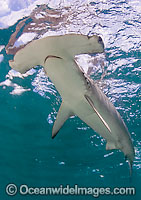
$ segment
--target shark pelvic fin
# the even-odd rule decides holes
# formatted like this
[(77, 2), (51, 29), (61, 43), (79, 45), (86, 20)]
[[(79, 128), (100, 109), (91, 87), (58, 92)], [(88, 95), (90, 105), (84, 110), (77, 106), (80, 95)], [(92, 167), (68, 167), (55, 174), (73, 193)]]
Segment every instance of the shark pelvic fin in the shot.
[(106, 145), (106, 150), (108, 150), (117, 149), (117, 148), (113, 142), (107, 142)]
[(63, 102), (62, 103), (59, 110), (57, 115), (56, 120), (54, 123), (52, 131), (52, 138), (54, 138), (57, 134), (65, 122), (69, 117), (73, 115), (73, 114), (66, 104)]
[(100, 114), (95, 107), (93, 102), (89, 96), (88, 95), (84, 95), (86, 99), (97, 115), (104, 125), (108, 130), (111, 135), (111, 129), (110, 128), (103, 118)]

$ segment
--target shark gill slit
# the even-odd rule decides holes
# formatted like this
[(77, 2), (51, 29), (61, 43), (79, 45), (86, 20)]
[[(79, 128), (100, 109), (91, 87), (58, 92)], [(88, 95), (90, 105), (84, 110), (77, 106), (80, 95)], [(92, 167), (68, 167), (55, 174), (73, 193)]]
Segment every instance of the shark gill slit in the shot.
[(58, 56), (53, 55), (49, 55), (45, 58), (44, 63), (45, 63), (48, 58), (53, 58), (64, 59)]

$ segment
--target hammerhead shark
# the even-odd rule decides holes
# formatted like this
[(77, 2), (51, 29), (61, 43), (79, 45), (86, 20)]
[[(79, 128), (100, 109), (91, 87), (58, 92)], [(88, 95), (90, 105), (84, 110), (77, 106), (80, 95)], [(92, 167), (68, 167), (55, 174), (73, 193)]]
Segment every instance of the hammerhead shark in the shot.
[(58, 112), (52, 131), (52, 138), (54, 138), (57, 134), (67, 119), (71, 116), (76, 115), (90, 127), (99, 134), (107, 141), (106, 146), (106, 150), (118, 149), (122, 151), (128, 160), (129, 165), (131, 170), (135, 154), (134, 149), (130, 135), (126, 126), (119, 113), (114, 106), (107, 97), (98, 86), (78, 65), (75, 60), (75, 56), (81, 54), (103, 53), (104, 47), (103, 41), (101, 37), (96, 35), (89, 37), (85, 35), (75, 34), (66, 34), (68, 35), (52, 36), (48, 36), (48, 37), (32, 41), (16, 53), (13, 60), (9, 61), (10, 66), (15, 70), (24, 73), (35, 66), (39, 65), (43, 66), (45, 71), (47, 75), (51, 80), (60, 94), (62, 98), (62, 103)]

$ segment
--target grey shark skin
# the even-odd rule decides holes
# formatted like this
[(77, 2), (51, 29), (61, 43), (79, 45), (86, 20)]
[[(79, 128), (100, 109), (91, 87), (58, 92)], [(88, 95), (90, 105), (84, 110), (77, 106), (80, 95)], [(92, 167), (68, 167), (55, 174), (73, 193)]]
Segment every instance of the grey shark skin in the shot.
[(121, 118), (119, 113), (106, 96), (94, 82), (93, 80), (89, 78), (77, 64), (75, 61), (74, 56), (79, 54), (90, 53), (101, 53), (104, 51), (104, 47), (102, 39), (98, 36), (89, 37), (82, 35), (69, 34), (64, 36), (52, 36), (42, 39), (34, 41), (30, 43), (22, 49), (17, 52), (14, 58), (14, 60), (9, 62), (11, 67), (16, 70), (22, 73), (37, 65), (42, 65), (44, 68), (46, 73), (52, 81), (60, 94), (62, 98), (62, 104), (58, 112), (53, 128), (52, 133), (52, 137), (54, 138), (67, 119), (72, 115), (76, 115), (82, 120), (89, 126), (98, 133), (107, 141), (106, 148), (107, 150), (116, 149), (120, 149), (124, 154), (127, 158), (129, 162), (129, 166), (131, 167), (135, 156), (134, 149), (131, 138), (126, 126)]

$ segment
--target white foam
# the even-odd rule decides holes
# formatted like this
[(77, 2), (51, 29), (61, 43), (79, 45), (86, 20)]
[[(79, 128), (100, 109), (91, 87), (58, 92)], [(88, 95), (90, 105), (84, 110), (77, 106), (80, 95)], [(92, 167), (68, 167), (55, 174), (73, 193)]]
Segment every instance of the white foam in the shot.
[(18, 38), (19, 39), (15, 42), (14, 47), (18, 47), (22, 45), (24, 45), (33, 40), (37, 35), (36, 33), (24, 33)]
[(17, 84), (12, 82), (11, 80), (7, 79), (6, 80), (0, 83), (0, 86), (3, 86), (3, 89), (6, 89), (6, 85), (8, 87), (13, 87), (13, 89), (10, 93), (10, 94), (15, 95), (20, 95), (24, 92), (32, 90), (30, 89), (26, 89), (21, 86), (20, 86)]

